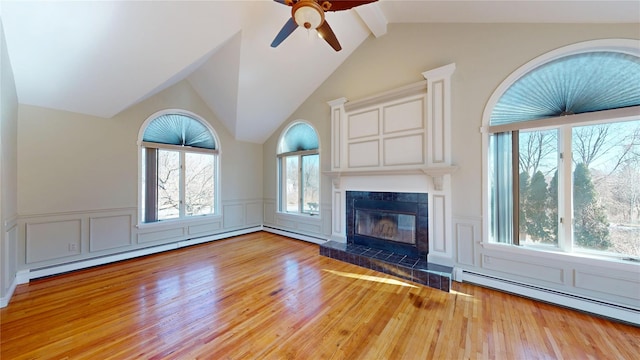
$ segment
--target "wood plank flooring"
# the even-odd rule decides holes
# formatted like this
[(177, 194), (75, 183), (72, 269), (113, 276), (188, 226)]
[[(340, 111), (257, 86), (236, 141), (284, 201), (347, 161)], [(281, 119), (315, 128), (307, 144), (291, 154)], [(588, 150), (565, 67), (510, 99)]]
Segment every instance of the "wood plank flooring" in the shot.
[(247, 235), (38, 280), (18, 287), (9, 305), (0, 311), (0, 359), (414, 359), (635, 359), (640, 352), (640, 328), (634, 327), (551, 305), (467, 284), (454, 283), (452, 294), (410, 283), (380, 273), (317, 255), (319, 246), (264, 232)]

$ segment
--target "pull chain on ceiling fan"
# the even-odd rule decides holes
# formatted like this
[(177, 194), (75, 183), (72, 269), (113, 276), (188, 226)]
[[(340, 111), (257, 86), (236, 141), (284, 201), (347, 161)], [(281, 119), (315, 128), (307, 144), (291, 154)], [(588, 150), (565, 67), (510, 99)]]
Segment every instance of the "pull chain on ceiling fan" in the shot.
[(283, 41), (299, 26), (309, 29), (316, 29), (319, 35), (336, 51), (340, 51), (342, 48), (333, 31), (325, 19), (325, 12), (330, 11), (340, 11), (350, 9), (354, 7), (374, 2), (378, 0), (346, 1), (342, 1), (336, 0), (332, 1), (326, 0), (273, 0), (279, 3), (292, 7), (292, 16), (284, 25), (271, 44), (271, 47), (276, 47)]

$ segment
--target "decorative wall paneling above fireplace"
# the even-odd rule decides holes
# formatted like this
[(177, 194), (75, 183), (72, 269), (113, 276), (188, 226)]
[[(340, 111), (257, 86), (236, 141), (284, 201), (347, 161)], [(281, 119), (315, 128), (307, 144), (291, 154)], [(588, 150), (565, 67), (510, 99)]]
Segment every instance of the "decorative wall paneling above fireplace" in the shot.
[(453, 263), (450, 176), (457, 168), (451, 162), (451, 77), (456, 68), (454, 63), (422, 73), (424, 80), (363, 99), (351, 102), (344, 97), (329, 102), (331, 109), (331, 171), (325, 172), (333, 181), (333, 219), (332, 239), (346, 243), (345, 227), (345, 191), (364, 191), (417, 192), (429, 194), (429, 261), (449, 265)]

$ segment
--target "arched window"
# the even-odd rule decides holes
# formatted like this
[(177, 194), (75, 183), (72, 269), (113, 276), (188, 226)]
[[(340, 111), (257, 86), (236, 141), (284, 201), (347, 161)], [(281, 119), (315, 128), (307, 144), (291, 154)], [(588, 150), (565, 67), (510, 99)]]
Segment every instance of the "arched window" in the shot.
[(218, 175), (217, 169), (219, 148), (215, 135), (205, 122), (195, 115), (181, 111), (172, 111), (155, 114), (143, 125), (141, 137), (141, 172), (142, 176), (141, 191), (142, 222), (146, 223), (204, 215), (214, 214), (216, 210)]
[(638, 41), (616, 41), (614, 46), (607, 46), (605, 40), (575, 45), (549, 53), (525, 65), (505, 81), (492, 97), (485, 111), (485, 128), (488, 135), (488, 202), (490, 241), (530, 247), (625, 257), (640, 257), (640, 54)]
[(278, 157), (279, 211), (289, 213), (315, 215), (319, 213), (320, 186), (319, 157), (319, 146), (317, 133), (312, 126), (304, 122), (296, 122), (286, 129), (280, 139), (278, 146)]

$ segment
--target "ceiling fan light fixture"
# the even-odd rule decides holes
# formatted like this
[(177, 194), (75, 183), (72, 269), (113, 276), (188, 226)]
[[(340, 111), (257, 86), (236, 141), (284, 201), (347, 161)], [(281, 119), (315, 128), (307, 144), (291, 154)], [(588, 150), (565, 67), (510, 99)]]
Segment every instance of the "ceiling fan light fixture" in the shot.
[(292, 10), (292, 14), (295, 21), (298, 26), (301, 26), (307, 29), (316, 29), (321, 26), (324, 21), (324, 12), (322, 8), (313, 0), (307, 1), (301, 0), (294, 5)]

